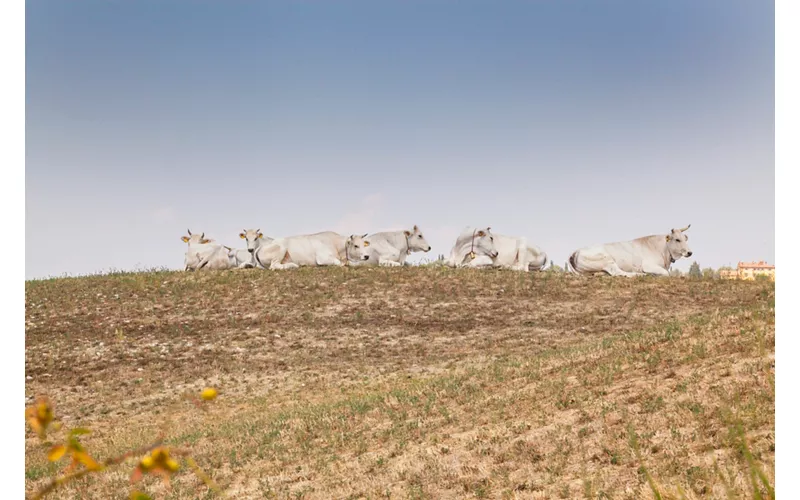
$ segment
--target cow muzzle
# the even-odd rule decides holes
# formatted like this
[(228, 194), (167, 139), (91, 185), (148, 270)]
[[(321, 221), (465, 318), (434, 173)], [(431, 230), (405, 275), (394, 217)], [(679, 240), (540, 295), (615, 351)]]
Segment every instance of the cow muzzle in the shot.
[(249, 248), (248, 248), (248, 252), (252, 254), (252, 252), (253, 254), (255, 249)]
[(491, 258), (497, 258), (499, 254), (497, 251), (496, 251), (491, 254), (490, 255)]
[(366, 261), (369, 260), (369, 255), (364, 255), (362, 258), (362, 260)]
[(686, 255), (687, 257), (691, 257), (693, 253), (692, 251), (688, 251)]

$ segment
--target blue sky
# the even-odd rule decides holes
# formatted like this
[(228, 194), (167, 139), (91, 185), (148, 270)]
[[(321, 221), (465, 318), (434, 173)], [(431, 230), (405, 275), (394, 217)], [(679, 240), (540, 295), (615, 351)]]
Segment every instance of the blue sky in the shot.
[[(274, 237), (329, 229), (360, 233), (420, 225), (434, 249), (428, 257), (448, 253), (456, 235), (465, 225), (490, 225), (497, 233), (526, 236), (562, 265), (572, 250), (587, 245), (662, 233), (690, 223), (693, 255), (703, 268), (756, 259), (774, 260), (774, 6), (765, 1), (578, 2), (544, 1), (270, 2), (160, 0), (68, 2), (43, 0), (26, 2), (26, 278), (153, 266), (182, 267), (185, 245), (179, 239), (186, 230), (201, 231), (229, 245), (239, 245), (238, 232), (253, 226)], [(60, 241), (58, 253), (41, 241)]]

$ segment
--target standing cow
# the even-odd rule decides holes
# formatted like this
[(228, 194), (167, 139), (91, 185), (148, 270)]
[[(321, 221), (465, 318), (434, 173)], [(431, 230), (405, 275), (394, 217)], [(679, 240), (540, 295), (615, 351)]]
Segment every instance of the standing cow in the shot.
[(457, 238), (450, 255), (446, 262), (446, 266), (459, 268), (462, 267), (483, 267), (493, 265), (494, 260), (498, 255), (494, 242), (494, 237), (491, 232), (489, 226), (483, 229), (466, 227)]
[(688, 245), (688, 236), (683, 233), (691, 227), (690, 226), (680, 229), (672, 229), (670, 233), (665, 235), (655, 235), (639, 238), (629, 241), (610, 243), (579, 249), (572, 253), (568, 261), (573, 271), (585, 274), (606, 273), (613, 276), (623, 276), (630, 277), (648, 274), (655, 275), (668, 276), (671, 264), (682, 257), (689, 257), (693, 254)]

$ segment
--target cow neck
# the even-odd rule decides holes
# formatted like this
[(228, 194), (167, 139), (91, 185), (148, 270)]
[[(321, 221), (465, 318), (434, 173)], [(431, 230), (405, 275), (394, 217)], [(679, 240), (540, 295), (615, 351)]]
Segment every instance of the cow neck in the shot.
[(671, 266), (671, 264), (675, 263), (675, 260), (672, 255), (669, 249), (668, 244), (665, 244), (665, 254), (664, 258), (665, 264), (665, 269), (669, 269)]
[(347, 266), (349, 266), (349, 257), (348, 244), (346, 240), (345, 247), (345, 261), (344, 265)]
[(410, 253), (410, 247), (409, 236), (406, 235), (405, 232), (403, 234), (405, 238), (407, 246), (406, 251), (406, 255), (409, 255)]
[(470, 254), (469, 254), (472, 260), (474, 260), (476, 256), (474, 252), (474, 244), (475, 238), (477, 231), (477, 229), (476, 228), (473, 232), (471, 243), (471, 247)]

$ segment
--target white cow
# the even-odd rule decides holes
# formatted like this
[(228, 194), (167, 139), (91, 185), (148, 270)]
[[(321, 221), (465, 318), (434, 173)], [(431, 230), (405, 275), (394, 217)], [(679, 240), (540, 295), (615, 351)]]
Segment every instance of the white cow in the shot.
[(208, 264), (207, 258), (223, 247), (214, 240), (205, 238), (203, 232), (199, 235), (193, 234), (187, 228), (188, 236), (182, 236), (181, 240), (189, 245), (185, 257), (185, 271), (194, 270), (198, 269), (201, 263), (205, 259)]
[(585, 274), (606, 273), (613, 276), (623, 276), (632, 277), (646, 274), (668, 276), (671, 264), (681, 257), (689, 257), (693, 254), (688, 245), (688, 236), (684, 234), (691, 226), (680, 229), (672, 229), (669, 235), (655, 235), (639, 238), (629, 241), (610, 243), (579, 249), (572, 253), (569, 259), (569, 264), (573, 271)]
[(446, 262), (446, 266), (459, 268), (462, 267), (481, 267), (493, 265), (495, 259), (498, 255), (494, 242), (494, 238), (489, 227), (482, 229), (467, 227), (462, 232), (457, 238), (450, 255)]
[(361, 265), (375, 265), (396, 267), (404, 265), (408, 255), (414, 252), (429, 252), (431, 247), (425, 239), (418, 226), (414, 225), (412, 230), (405, 230), (375, 233), (367, 236), (370, 259), (362, 261)]
[(358, 264), (366, 262), (370, 259), (371, 241), (367, 239), (367, 234), (365, 234), (360, 236), (354, 235), (349, 236), (345, 242), (345, 265), (350, 264), (348, 263)]
[(526, 237), (514, 237), (494, 233), (494, 245), (499, 255), (493, 261), (492, 266), (497, 267), (527, 272), (533, 270), (542, 270), (547, 262), (547, 254), (537, 246), (528, 243)]
[(303, 266), (344, 266), (350, 261), (361, 260), (359, 255), (348, 255), (346, 248), (347, 238), (335, 232), (328, 231), (318, 233), (280, 238), (275, 239), (266, 244), (262, 244), (254, 253), (255, 258), (259, 265), (272, 269), (291, 269)]
[(248, 247), (244, 249), (230, 249), (229, 254), (235, 267), (244, 268), (259, 267), (254, 255), (256, 250), (261, 246), (272, 242), (274, 238), (266, 237), (260, 232), (260, 229), (246, 229), (238, 235), (241, 239), (245, 239)]
[(228, 256), (230, 260), (232, 267), (241, 268), (251, 268), (258, 267), (253, 255), (246, 249), (240, 249), (228, 247), (225, 247), (228, 252)]
[(204, 256), (199, 253), (195, 254), (199, 262), (195, 268), (195, 270), (204, 269), (210, 269), (223, 270), (237, 267), (237, 263), (236, 258), (232, 254), (235, 250), (223, 245), (217, 245), (212, 251), (205, 254)]

